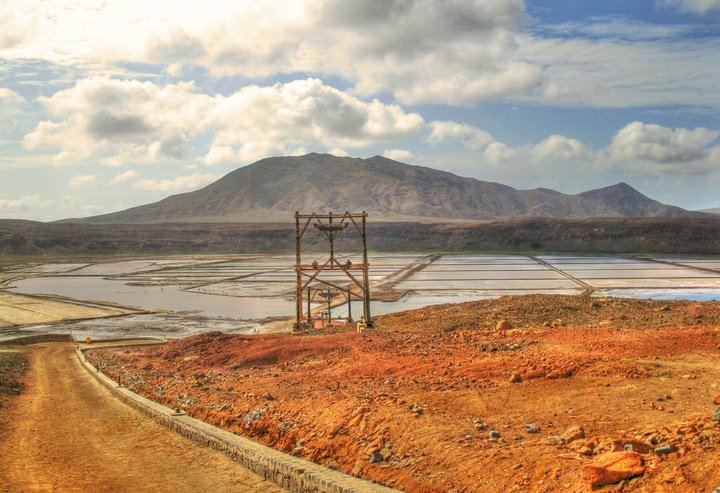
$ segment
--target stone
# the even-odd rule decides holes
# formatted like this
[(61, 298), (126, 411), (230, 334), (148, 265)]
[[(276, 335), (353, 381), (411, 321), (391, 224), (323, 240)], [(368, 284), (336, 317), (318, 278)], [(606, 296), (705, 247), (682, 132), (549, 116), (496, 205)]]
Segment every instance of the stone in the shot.
[(424, 409), (419, 405), (415, 403), (413, 403), (409, 408), (411, 412), (417, 415), (421, 415), (424, 413)]
[(353, 427), (359, 424), (362, 420), (364, 416), (361, 414), (359, 414), (355, 416), (348, 422), (348, 427)]
[(654, 453), (657, 455), (667, 455), (675, 451), (675, 449), (672, 445), (668, 444), (669, 445), (665, 445), (658, 447), (654, 448)]
[(514, 327), (513, 326), (509, 321), (505, 319), (501, 319), (497, 324), (496, 327), (496, 331), (500, 332), (510, 330)]
[(572, 441), (585, 438), (584, 428), (580, 426), (572, 426), (566, 430), (562, 436), (563, 439), (568, 443), (572, 442)]
[(626, 451), (633, 451), (642, 454), (649, 454), (654, 450), (653, 446), (640, 440), (633, 440), (635, 439), (626, 440), (628, 439), (620, 441), (623, 447), (618, 447), (618, 449), (622, 449)]
[(522, 380), (522, 376), (518, 373), (514, 373), (511, 378), (510, 381), (512, 383), (520, 383), (524, 380)]
[(713, 404), (718, 405), (720, 405), (720, 394), (718, 395), (716, 395), (713, 400)]
[(542, 443), (547, 445), (556, 446), (560, 445), (564, 443), (564, 439), (562, 437), (555, 435), (551, 435), (553, 436), (548, 436), (542, 439)]
[(713, 421), (720, 422), (720, 407), (718, 407), (713, 414), (711, 418)]
[(369, 463), (375, 463), (384, 461), (383, 455), (379, 452), (375, 452), (370, 455), (369, 459)]
[(474, 421), (474, 427), (479, 431), (485, 430), (487, 428), (487, 424), (485, 422), (479, 421), (475, 420), (477, 421)]
[(582, 476), (583, 480), (593, 486), (600, 486), (614, 484), (626, 479), (641, 475), (645, 472), (642, 456), (635, 452), (624, 451), (620, 452), (612, 452), (604, 454), (593, 463), (582, 467)]
[(490, 430), (489, 433), (489, 437), (490, 439), (494, 439), (496, 440), (500, 438), (501, 436), (500, 432), (496, 430)]
[(533, 434), (538, 433), (541, 431), (539, 426), (533, 423), (530, 423), (525, 425), (525, 429), (528, 434)]

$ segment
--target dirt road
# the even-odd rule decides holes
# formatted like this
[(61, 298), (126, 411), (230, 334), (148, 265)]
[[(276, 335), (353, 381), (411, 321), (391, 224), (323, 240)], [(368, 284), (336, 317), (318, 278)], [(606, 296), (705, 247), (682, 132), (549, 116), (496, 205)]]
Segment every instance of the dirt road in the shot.
[(0, 442), (0, 491), (8, 492), (55, 491), (69, 492), (76, 491), (131, 492), (148, 491), (279, 492), (283, 490), (254, 474), (221, 454), (196, 444), (151, 421), (145, 416), (121, 403), (82, 369), (74, 354), (72, 345), (58, 343), (34, 346), (30, 351), (30, 371), (26, 377), (27, 391), (2, 411), (12, 413), (9, 428)]

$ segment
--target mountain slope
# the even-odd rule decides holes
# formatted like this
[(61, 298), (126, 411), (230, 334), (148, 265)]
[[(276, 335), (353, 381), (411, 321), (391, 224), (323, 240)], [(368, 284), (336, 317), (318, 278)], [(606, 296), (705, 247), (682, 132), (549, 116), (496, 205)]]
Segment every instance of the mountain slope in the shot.
[(575, 195), (568, 195), (547, 189), (521, 190), (495, 183), (482, 181), (424, 167), (408, 165), (378, 156), (367, 159), (337, 157), (326, 154), (309, 154), (304, 156), (268, 158), (238, 169), (200, 190), (172, 196), (158, 202), (113, 213), (72, 221), (92, 223), (234, 222), (289, 222), (295, 211), (335, 212), (367, 210), (374, 221), (483, 220), (523, 216), (585, 217), (677, 217), (702, 215), (651, 200), (624, 183)]

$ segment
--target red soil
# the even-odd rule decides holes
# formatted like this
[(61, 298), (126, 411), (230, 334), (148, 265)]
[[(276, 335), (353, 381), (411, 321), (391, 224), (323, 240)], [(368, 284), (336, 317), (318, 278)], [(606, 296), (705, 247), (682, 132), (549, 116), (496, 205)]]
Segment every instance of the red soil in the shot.
[[(189, 414), (293, 454), (356, 475), (408, 491), (589, 491), (590, 485), (582, 480), (582, 465), (591, 464), (602, 454), (631, 444), (644, 458), (644, 474), (605, 489), (628, 491), (710, 491), (720, 484), (720, 425), (709, 417), (716, 410), (712, 399), (720, 393), (720, 303), (661, 302), (561, 296), (526, 296), (429, 308), (377, 318), (377, 330), (371, 333), (338, 332), (302, 336), (280, 335), (242, 336), (208, 333), (158, 347), (93, 350), (88, 356), (129, 387), (168, 405), (183, 407)], [(558, 441), (572, 426), (583, 426), (586, 438)], [(671, 444), (675, 452), (660, 456), (652, 448)], [(494, 330), (502, 318), (516, 328), (504, 331)], [(376, 451), (385, 459), (371, 464), (368, 459)], [(526, 424), (537, 424), (539, 433), (527, 433)], [(500, 432), (499, 440), (490, 440), (490, 429)]]

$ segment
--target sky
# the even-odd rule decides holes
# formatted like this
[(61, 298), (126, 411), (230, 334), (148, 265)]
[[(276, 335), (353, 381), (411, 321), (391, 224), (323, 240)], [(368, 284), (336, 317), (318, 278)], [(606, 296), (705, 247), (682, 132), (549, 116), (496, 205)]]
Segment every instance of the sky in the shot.
[(572, 194), (624, 181), (654, 199), (690, 209), (720, 207), (720, 0), (314, 0), (270, 1), (0, 0), (0, 217), (46, 221), (99, 214), (157, 201), (167, 196), (201, 188), (233, 170), (266, 157), (316, 152), (355, 157), (380, 156), (524, 189), (544, 187)]

